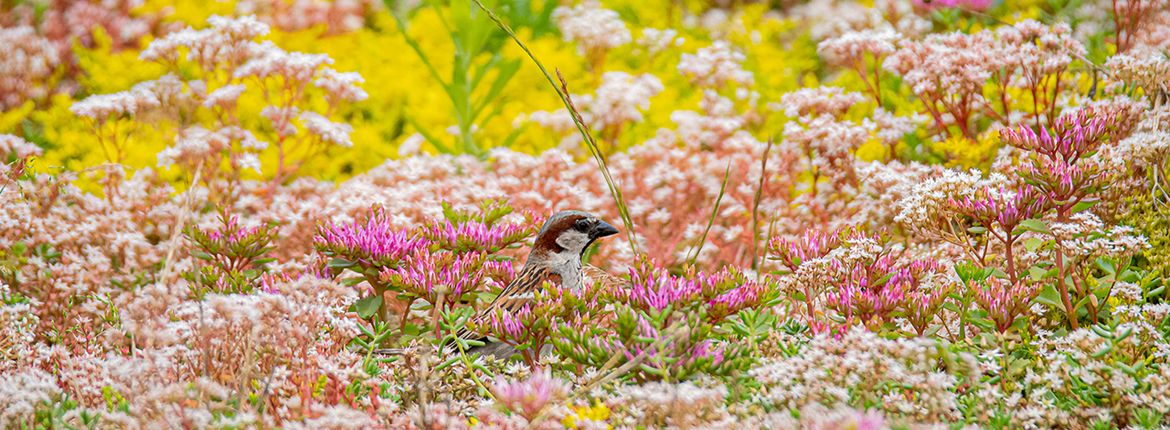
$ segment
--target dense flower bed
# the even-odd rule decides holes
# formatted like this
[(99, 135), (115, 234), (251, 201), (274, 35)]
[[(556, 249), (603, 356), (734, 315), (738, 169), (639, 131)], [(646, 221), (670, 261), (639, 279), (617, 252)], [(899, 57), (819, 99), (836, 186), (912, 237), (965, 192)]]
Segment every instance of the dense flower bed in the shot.
[[(217, 2), (140, 0), (0, 4), (0, 260), (0, 427), (7, 428), (857, 428), (1161, 428), (1170, 424), (1170, 310), (1163, 278), (1170, 264), (1167, 156), (1170, 152), (1170, 6), (1159, 0), (593, 1), (484, 2), (494, 19), (474, 2), (268, 1)], [(549, 287), (524, 307), (472, 318), (514, 278), (543, 220), (562, 208), (589, 211), (623, 230), (584, 253), (585, 260), (621, 278), (573, 289)], [(512, 361), (466, 354), (468, 331), (502, 340), (519, 350)]]

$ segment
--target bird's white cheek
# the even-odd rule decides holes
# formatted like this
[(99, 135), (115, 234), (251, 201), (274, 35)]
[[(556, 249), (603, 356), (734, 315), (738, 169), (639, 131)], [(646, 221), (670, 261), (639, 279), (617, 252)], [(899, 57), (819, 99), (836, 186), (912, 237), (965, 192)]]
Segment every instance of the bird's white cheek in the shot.
[(589, 237), (583, 233), (575, 231), (569, 231), (560, 235), (557, 239), (557, 243), (564, 249), (573, 253), (579, 254), (589, 242)]

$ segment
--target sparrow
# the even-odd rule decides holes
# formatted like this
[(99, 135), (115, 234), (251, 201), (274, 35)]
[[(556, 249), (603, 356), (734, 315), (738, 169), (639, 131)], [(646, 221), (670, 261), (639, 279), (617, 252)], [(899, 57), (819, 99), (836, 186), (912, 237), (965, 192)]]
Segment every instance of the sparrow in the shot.
[(583, 263), (582, 258), (586, 249), (598, 239), (619, 233), (615, 227), (585, 212), (579, 211), (563, 211), (555, 214), (548, 219), (539, 231), (523, 268), (490, 304), (479, 313), (479, 318), (488, 317), (498, 309), (515, 312), (529, 302), (546, 281), (562, 288), (582, 289), (587, 281), (595, 282), (597, 277), (609, 275), (603, 270)]
[[(587, 284), (591, 285), (595, 282), (610, 283), (622, 282), (600, 268), (582, 263), (583, 253), (598, 239), (619, 233), (614, 226), (588, 213), (581, 211), (562, 211), (551, 216), (538, 232), (532, 248), (522, 269), (491, 303), (479, 312), (475, 321), (485, 322), (498, 310), (517, 312), (530, 302), (547, 283), (560, 287), (581, 290)], [(516, 352), (512, 346), (482, 336), (476, 339), (474, 334), (465, 329), (456, 334), (459, 338), (482, 341), (482, 346), (472, 347), (469, 351), (504, 359)]]
[[(473, 321), (480, 323), (487, 322), (498, 309), (518, 313), (547, 283), (563, 288), (580, 289), (598, 282), (608, 285), (617, 285), (625, 282), (600, 268), (582, 263), (582, 259), (585, 251), (598, 239), (614, 235), (619, 232), (614, 226), (586, 212), (571, 210), (559, 212), (548, 218), (537, 234), (530, 252), (522, 269), (512, 281), (501, 290), (500, 294), (474, 317)], [(466, 351), (502, 358), (510, 357), (516, 350), (510, 345), (479, 335), (464, 327), (455, 334), (458, 338), (469, 340), (477, 340), (485, 344)], [(385, 355), (399, 355), (403, 350), (395, 348), (375, 351)]]

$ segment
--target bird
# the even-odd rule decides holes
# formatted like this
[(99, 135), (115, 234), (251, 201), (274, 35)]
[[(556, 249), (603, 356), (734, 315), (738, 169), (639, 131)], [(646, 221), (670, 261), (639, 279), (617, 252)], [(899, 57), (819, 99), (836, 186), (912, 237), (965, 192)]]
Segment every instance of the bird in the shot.
[(584, 287), (587, 275), (591, 278), (607, 275), (604, 271), (593, 266), (583, 264), (582, 260), (585, 250), (598, 239), (616, 234), (618, 230), (608, 223), (585, 212), (569, 210), (556, 213), (547, 220), (538, 233), (524, 266), (513, 281), (509, 283), (493, 301), (478, 314), (485, 318), (499, 309), (515, 312), (529, 302), (546, 281), (564, 288), (580, 289)]
[[(478, 323), (487, 322), (497, 310), (519, 312), (548, 283), (563, 288), (580, 289), (598, 282), (608, 285), (617, 285), (623, 283), (620, 279), (597, 267), (583, 263), (584, 252), (597, 240), (620, 233), (617, 228), (596, 216), (580, 210), (567, 210), (556, 213), (549, 217), (538, 232), (522, 269), (512, 281), (502, 289), (498, 296), (477, 314), (472, 320)], [(483, 345), (473, 347), (467, 351), (500, 358), (507, 358), (517, 351), (512, 346), (474, 333), (465, 327), (457, 332), (456, 336), (462, 339), (481, 341)], [(385, 355), (399, 355), (403, 350), (395, 348), (375, 351)]]

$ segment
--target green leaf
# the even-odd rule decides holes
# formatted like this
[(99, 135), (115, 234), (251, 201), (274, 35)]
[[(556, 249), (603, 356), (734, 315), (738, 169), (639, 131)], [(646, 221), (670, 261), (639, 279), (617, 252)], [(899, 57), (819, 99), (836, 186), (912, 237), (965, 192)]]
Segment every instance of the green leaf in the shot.
[(1026, 249), (1030, 252), (1034, 252), (1042, 246), (1046, 241), (1042, 239), (1034, 237), (1029, 237), (1022, 242)]
[(1108, 354), (1113, 350), (1113, 345), (1110, 341), (1107, 345), (1100, 350), (1092, 354), (1092, 358), (1100, 358)]
[(368, 319), (374, 315), (382, 304), (382, 299), (381, 295), (368, 296), (357, 301), (354, 305), (355, 310), (361, 318)]
[(1038, 219), (1029, 219), (1020, 222), (1019, 227), (1025, 230), (1044, 234), (1051, 235), (1051, 231), (1048, 226), (1047, 223), (1042, 220)]
[(333, 258), (326, 264), (330, 268), (336, 268), (343, 269), (351, 267), (357, 264), (356, 263), (342, 258)]
[(458, 355), (451, 356), (452, 357), (435, 367), (435, 370), (441, 370), (446, 368), (450, 366), (462, 358)]
[(1055, 309), (1063, 309), (1063, 307), (1059, 293), (1055, 288), (1048, 286), (1041, 291), (1036, 297), (1035, 301)]
[(1101, 200), (1097, 199), (1087, 199), (1079, 202), (1071, 208), (1072, 213), (1080, 212), (1088, 209), (1096, 205)]
[(1092, 331), (1099, 336), (1106, 339), (1113, 339), (1115, 335), (1104, 328), (1098, 325), (1091, 326)]
[(1161, 286), (1148, 292), (1145, 296), (1146, 299), (1150, 299), (1159, 296), (1163, 295), (1166, 289), (1166, 286)]

